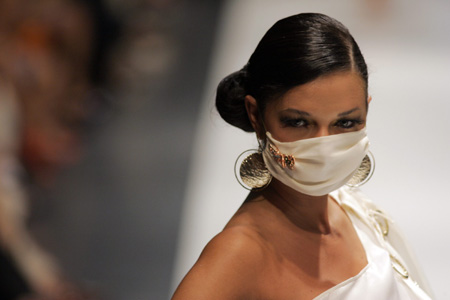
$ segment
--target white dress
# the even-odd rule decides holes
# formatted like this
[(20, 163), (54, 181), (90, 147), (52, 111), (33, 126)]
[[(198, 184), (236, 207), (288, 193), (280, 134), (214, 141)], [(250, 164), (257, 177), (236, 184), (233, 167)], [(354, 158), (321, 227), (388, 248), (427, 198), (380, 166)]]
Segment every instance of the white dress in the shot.
[(357, 275), (350, 278), (317, 296), (314, 300), (331, 300), (338, 299), (359, 300), (363, 299), (368, 300), (403, 300), (407, 299), (420, 300), (431, 299), (431, 293), (426, 282), (420, 272), (411, 253), (407, 247), (397, 228), (390, 218), (381, 211), (364, 195), (356, 189), (344, 187), (330, 194), (341, 206), (346, 212), (350, 218), (365, 250), (368, 263), (364, 269)]

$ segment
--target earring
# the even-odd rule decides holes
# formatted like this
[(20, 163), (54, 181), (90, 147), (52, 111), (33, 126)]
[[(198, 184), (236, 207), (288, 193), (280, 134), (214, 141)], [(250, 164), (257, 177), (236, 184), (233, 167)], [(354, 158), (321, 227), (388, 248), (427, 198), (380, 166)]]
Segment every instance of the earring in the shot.
[(369, 151), (365, 157), (363, 159), (360, 166), (356, 171), (352, 178), (345, 184), (348, 186), (353, 187), (357, 187), (361, 186), (367, 182), (372, 177), (375, 167), (375, 162), (373, 154)]
[(235, 176), (238, 181), (245, 189), (250, 190), (262, 190), (268, 186), (272, 179), (272, 175), (266, 167), (260, 150), (247, 150), (240, 154), (237, 159), (235, 163)]

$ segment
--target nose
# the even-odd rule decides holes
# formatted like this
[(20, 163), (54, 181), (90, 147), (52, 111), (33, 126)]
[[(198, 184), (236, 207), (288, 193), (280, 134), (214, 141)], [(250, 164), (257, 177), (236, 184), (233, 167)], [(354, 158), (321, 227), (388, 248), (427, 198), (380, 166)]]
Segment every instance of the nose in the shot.
[(330, 130), (328, 126), (322, 126), (318, 127), (316, 132), (314, 136), (315, 137), (319, 137), (331, 135), (331, 134)]

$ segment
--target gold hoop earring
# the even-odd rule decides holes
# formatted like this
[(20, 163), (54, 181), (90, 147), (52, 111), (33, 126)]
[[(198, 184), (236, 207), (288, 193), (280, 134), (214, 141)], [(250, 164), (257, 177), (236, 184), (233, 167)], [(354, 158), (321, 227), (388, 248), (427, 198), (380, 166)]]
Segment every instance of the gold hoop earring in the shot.
[(245, 151), (239, 155), (235, 163), (235, 175), (237, 180), (245, 189), (250, 190), (261, 190), (267, 187), (272, 180), (272, 176), (268, 169), (267, 169), (263, 159), (261, 151), (253, 149)]
[(361, 164), (353, 176), (346, 184), (348, 186), (353, 187), (357, 187), (361, 186), (370, 180), (374, 172), (375, 166), (375, 160), (373, 154), (369, 151), (362, 161)]

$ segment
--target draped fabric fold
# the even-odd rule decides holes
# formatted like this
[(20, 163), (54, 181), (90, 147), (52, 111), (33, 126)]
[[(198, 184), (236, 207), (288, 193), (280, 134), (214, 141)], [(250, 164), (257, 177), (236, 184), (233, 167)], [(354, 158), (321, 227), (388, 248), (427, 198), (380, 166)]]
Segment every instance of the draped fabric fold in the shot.
[(313, 300), (335, 300), (339, 299), (354, 300), (360, 299), (373, 300), (385, 299), (394, 300), (402, 300), (406, 299), (417, 300), (430, 300), (432, 293), (405, 241), (402, 237), (397, 227), (390, 217), (385, 214), (371, 201), (357, 189), (344, 187), (331, 193), (331, 197), (342, 207), (351, 220), (365, 250), (367, 256), (368, 264), (359, 274), (339, 284), (319, 295)]

